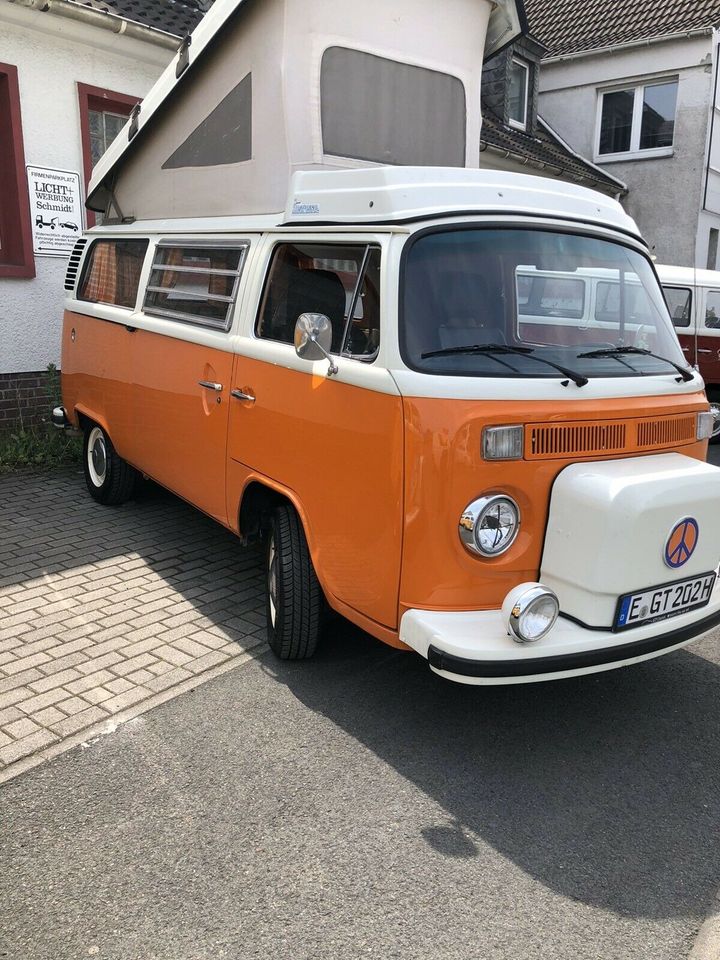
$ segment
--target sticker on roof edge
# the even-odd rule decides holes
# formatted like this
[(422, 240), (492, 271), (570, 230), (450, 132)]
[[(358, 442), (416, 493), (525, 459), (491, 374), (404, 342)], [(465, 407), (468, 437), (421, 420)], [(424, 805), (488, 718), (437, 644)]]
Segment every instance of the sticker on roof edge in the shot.
[(320, 213), (320, 208), (318, 204), (302, 203), (296, 200), (293, 204), (292, 213), (294, 215), (316, 215)]

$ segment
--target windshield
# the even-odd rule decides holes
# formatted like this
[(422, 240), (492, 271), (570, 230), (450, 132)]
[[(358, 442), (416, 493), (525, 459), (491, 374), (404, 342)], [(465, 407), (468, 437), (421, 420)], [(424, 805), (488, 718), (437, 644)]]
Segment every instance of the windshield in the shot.
[(687, 366), (653, 270), (644, 255), (620, 243), (582, 235), (544, 230), (476, 227), (427, 233), (412, 243), (406, 254), (400, 340), (404, 360), (412, 368), (433, 374), (505, 377), (559, 377), (557, 364), (584, 378), (672, 374), (672, 363)]

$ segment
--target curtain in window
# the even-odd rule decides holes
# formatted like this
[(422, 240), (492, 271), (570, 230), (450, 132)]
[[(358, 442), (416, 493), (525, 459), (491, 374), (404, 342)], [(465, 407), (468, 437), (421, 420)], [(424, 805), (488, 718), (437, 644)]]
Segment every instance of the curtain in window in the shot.
[(117, 273), (116, 243), (108, 242), (98, 242), (92, 252), (92, 261), (83, 290), (80, 295), (81, 299), (98, 302), (109, 303), (116, 303)]

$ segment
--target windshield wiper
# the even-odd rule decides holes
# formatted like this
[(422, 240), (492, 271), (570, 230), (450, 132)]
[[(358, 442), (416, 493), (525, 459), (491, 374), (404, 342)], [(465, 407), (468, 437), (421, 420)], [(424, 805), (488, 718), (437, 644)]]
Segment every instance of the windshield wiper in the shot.
[(654, 353), (646, 349), (633, 346), (619, 346), (610, 348), (603, 348), (583, 353), (577, 354), (577, 358), (610, 357), (615, 357), (619, 360), (621, 355), (626, 354), (645, 355), (666, 363), (674, 367), (681, 376), (683, 381), (686, 382), (693, 380), (693, 374), (688, 370), (670, 359)]
[(555, 362), (533, 354), (533, 348), (512, 346), (505, 344), (489, 343), (487, 344), (476, 344), (450, 347), (426, 352), (421, 354), (421, 359), (438, 356), (467, 353), (472, 353), (486, 355), (498, 360), (497, 354), (501, 354), (525, 356), (530, 359), (547, 364), (558, 371), (571, 380), (580, 388), (589, 382), (587, 378)]

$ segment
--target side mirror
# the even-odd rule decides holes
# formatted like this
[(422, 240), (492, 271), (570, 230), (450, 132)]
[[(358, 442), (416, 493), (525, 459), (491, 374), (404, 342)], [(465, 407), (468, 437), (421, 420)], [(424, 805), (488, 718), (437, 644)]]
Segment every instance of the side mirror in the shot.
[(338, 368), (329, 353), (332, 340), (332, 327), (331, 322), (327, 316), (319, 313), (303, 313), (297, 319), (294, 334), (294, 344), (296, 353), (300, 358), (312, 361), (323, 359), (328, 359), (329, 365), (328, 376), (338, 373)]

